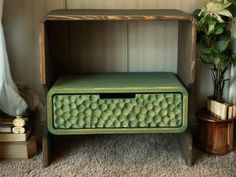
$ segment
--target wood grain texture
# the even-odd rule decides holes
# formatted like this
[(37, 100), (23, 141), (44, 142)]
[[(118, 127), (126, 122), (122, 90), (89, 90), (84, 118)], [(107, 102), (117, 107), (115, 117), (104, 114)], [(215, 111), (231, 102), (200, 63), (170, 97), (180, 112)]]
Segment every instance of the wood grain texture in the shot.
[[(64, 5), (65, 1), (63, 0), (58, 0), (52, 1), (48, 0), (36, 1), (38, 0), (34, 0), (32, 1), (33, 7), (33, 13), (32, 11), (33, 16), (32, 25), (34, 30), (32, 33), (32, 39), (34, 44), (32, 47), (34, 51), (34, 55), (33, 58), (37, 59), (34, 63), (35, 65), (35, 69), (37, 78), (40, 78), (41, 82), (42, 83), (46, 84), (47, 83), (42, 82), (46, 80), (44, 75), (40, 74), (46, 71), (42, 71), (42, 69), (46, 69), (45, 70), (48, 68), (44, 68), (40, 67), (40, 72), (38, 66), (44, 64), (41, 62), (43, 62), (41, 58), (42, 56), (47, 58), (48, 57), (46, 53), (42, 53), (44, 52), (46, 52), (41, 49), (41, 45), (43, 45), (45, 39), (44, 39), (40, 36), (42, 35), (41, 32), (44, 33), (43, 25), (39, 23), (44, 15), (44, 14), (51, 10), (60, 8), (64, 8), (65, 4)], [(38, 84), (38, 82), (35, 78), (35, 82), (37, 82)], [(38, 60), (39, 56), (40, 58), (40, 60)], [(40, 88), (39, 86), (36, 87)], [(44, 49), (47, 50), (47, 49), (48, 48)]]
[[(194, 20), (192, 16), (177, 10), (56, 10), (47, 14), (43, 21), (46, 25), (49, 37), (48, 42), (50, 46), (54, 46), (50, 51), (49, 55), (54, 62), (56, 67), (55, 73), (59, 75), (63, 73), (94, 72), (139, 71), (165, 71), (176, 72), (176, 57), (176, 45), (171, 40), (177, 41), (177, 22), (173, 23), (168, 22), (157, 22), (157, 19), (169, 21), (175, 20), (180, 21), (184, 21), (180, 31), (183, 35), (179, 41), (179, 46), (181, 46), (179, 53), (178, 70), (179, 75), (187, 87), (191, 83), (193, 75), (193, 68), (189, 67), (192, 63), (194, 50), (195, 40), (192, 40), (194, 30), (192, 30)], [(158, 27), (165, 26), (166, 30), (159, 33)], [(151, 15), (155, 20), (148, 18), (140, 18)], [(166, 46), (166, 39), (169, 39), (169, 43), (173, 45)], [(52, 26), (60, 23), (65, 25), (56, 27)], [(164, 40), (162, 36), (163, 32), (167, 36)], [(184, 50), (190, 46), (191, 50)], [(48, 73), (42, 73), (42, 79), (43, 75)], [(41, 63), (46, 63), (44, 60)], [(139, 21), (133, 21), (139, 19)], [(187, 39), (184, 33), (186, 33)], [(47, 72), (45, 68), (43, 69)], [(40, 59), (45, 60), (44, 58)]]
[(109, 22), (105, 21), (95, 22), (88, 22), (73, 22), (69, 24), (70, 32), (69, 30), (70, 37), (69, 52), (70, 54), (68, 62), (70, 62), (70, 72), (74, 73), (93, 72), (127, 72), (127, 32), (126, 28), (127, 24), (126, 22)]
[(186, 164), (189, 166), (192, 166), (193, 164), (193, 142), (192, 133), (190, 129), (189, 129), (183, 133), (179, 134), (175, 134), (175, 136), (177, 140), (178, 145)]
[[(64, 21), (49, 21), (45, 24), (47, 31), (47, 33), (42, 32), (40, 41), (48, 40), (43, 44), (46, 45), (45, 49), (41, 49), (41, 68), (41, 82), (44, 84), (51, 85), (57, 76), (62, 74), (71, 73), (100, 72), (127, 72), (127, 22), (118, 22), (114, 23), (110, 22), (70, 22), (68, 23)], [(44, 53), (49, 47), (50, 51)]]
[(190, 85), (193, 84), (195, 77), (195, 72), (196, 52), (196, 34), (195, 21), (194, 19), (191, 21), (180, 21), (179, 24), (179, 30), (178, 49), (178, 66), (177, 73), (180, 78), (187, 88), (190, 88)]
[(45, 85), (46, 83), (46, 74), (42, 74), (45, 73), (46, 73), (46, 67), (45, 69), (46, 64), (47, 63), (45, 63), (47, 59), (46, 56), (46, 52), (45, 49), (47, 48), (43, 46), (46, 46), (45, 39), (45, 31), (44, 24), (40, 24), (40, 34), (39, 39), (40, 59), (40, 76), (41, 84)]
[(203, 110), (199, 110), (197, 113), (197, 117), (199, 121), (199, 147), (204, 151), (214, 154), (223, 155), (228, 153), (232, 151), (234, 146), (233, 144), (234, 126), (234, 119), (224, 120), (220, 120), (211, 116), (204, 108)]
[(45, 133), (44, 133), (42, 141), (43, 159), (42, 157), (42, 159), (43, 167), (45, 168), (49, 166), (51, 162), (51, 140), (50, 136), (48, 132), (47, 132)]
[[(69, 46), (70, 48), (69, 41), (69, 27), (67, 22), (58, 22), (54, 21), (50, 23), (46, 23), (46, 36), (44, 37), (46, 41), (46, 45), (47, 54), (46, 52), (47, 58), (47, 64), (45, 67), (46, 69), (47, 79), (50, 78), (50, 79), (47, 83), (50, 85), (54, 82), (55, 78), (60, 75), (65, 74), (69, 71), (69, 54)], [(46, 73), (41, 73), (44, 74)]]
[(119, 20), (166, 20), (170, 21), (187, 20), (192, 20), (192, 16), (191, 15), (178, 10), (172, 9), (161, 9), (155, 10), (151, 9), (147, 10), (126, 10), (116, 9), (112, 10), (106, 9), (99, 10), (101, 9), (94, 10), (88, 9), (75, 9), (65, 10), (61, 9), (59, 10), (55, 10), (48, 13), (45, 17), (44, 21), (49, 20), (112, 20), (110, 21)]
[(128, 54), (129, 64), (129, 71), (134, 72), (139, 72), (146, 71), (144, 72), (153, 71), (161, 71), (172, 72), (177, 73), (177, 51), (178, 29), (178, 22), (150, 21), (143, 21), (141, 22), (129, 22), (128, 44), (129, 48)]

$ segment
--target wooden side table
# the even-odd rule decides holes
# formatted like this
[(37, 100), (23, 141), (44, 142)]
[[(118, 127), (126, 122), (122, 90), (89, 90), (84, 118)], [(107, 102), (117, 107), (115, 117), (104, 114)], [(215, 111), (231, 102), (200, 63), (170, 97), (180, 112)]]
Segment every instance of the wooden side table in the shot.
[(197, 112), (196, 115), (198, 119), (199, 123), (199, 133), (198, 144), (200, 149), (207, 152), (212, 154), (223, 155), (228, 153), (233, 150), (233, 140), (234, 130), (233, 132), (234, 126), (234, 120), (236, 119), (222, 120), (218, 119), (211, 115), (206, 109), (202, 109)]

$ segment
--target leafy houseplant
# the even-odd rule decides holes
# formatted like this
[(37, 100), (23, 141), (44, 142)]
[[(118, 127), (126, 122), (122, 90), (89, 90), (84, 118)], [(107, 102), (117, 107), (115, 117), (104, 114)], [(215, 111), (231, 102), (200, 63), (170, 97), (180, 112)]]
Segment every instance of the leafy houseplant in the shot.
[(235, 57), (232, 56), (232, 51), (231, 46), (232, 40), (230, 28), (233, 21), (232, 11), (236, 4), (236, 0), (206, 0), (204, 6), (204, 8), (200, 9), (194, 11), (194, 15), (197, 20), (197, 38), (200, 45), (200, 54), (198, 60), (205, 64), (207, 64), (211, 72), (212, 78), (214, 85), (214, 90), (213, 99), (219, 102), (223, 102), (223, 92), (225, 83), (228, 79), (225, 78), (225, 74), (227, 70), (235, 60)]

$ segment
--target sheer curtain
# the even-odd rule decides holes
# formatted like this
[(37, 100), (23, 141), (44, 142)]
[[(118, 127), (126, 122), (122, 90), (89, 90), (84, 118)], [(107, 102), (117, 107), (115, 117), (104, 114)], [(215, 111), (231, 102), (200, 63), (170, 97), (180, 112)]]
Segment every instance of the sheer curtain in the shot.
[(11, 75), (10, 70), (8, 59), (5, 42), (4, 34), (2, 24), (2, 18), (3, 6), (4, 0), (0, 0), (0, 110), (9, 115), (15, 116), (24, 113), (27, 107), (26, 103), (19, 94), (19, 92), (15, 84), (12, 79)]
[(229, 94), (229, 102), (234, 104), (235, 106), (236, 104), (236, 67), (232, 65), (231, 68), (230, 75), (230, 79)]
[[(235, 106), (236, 104), (236, 66), (232, 65), (230, 71), (230, 78), (229, 93), (229, 102), (234, 104)], [(234, 24), (232, 26), (232, 34), (235, 39), (236, 37), (236, 17), (234, 20)], [(236, 54), (236, 41), (234, 41), (233, 46), (233, 53)]]

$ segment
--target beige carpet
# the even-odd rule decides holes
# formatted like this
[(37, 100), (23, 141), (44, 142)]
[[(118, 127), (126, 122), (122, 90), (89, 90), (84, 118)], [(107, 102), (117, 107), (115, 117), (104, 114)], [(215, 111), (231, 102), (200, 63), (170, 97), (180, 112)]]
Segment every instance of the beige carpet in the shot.
[(54, 148), (54, 152), (57, 156), (49, 167), (44, 169), (41, 162), (42, 154), (37, 155), (29, 160), (0, 160), (0, 176), (8, 177), (29, 176), (35, 177), (40, 176), (47, 177), (55, 177), (59, 176), (66, 177), (83, 176), (92, 177), (104, 177), (108, 176), (115, 177), (155, 177), (167, 176), (192, 177), (236, 177), (236, 152), (232, 152), (224, 156), (218, 156), (208, 155), (197, 150), (195, 150), (195, 164), (191, 167), (186, 166), (178, 149), (175, 138), (171, 135), (158, 135), (121, 135), (85, 136), (81, 137), (79, 136), (64, 138), (70, 143), (56, 143), (59, 148)]

